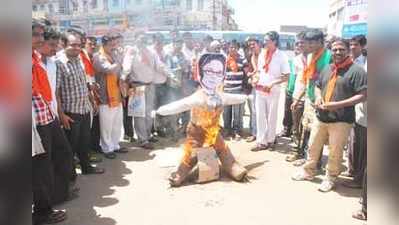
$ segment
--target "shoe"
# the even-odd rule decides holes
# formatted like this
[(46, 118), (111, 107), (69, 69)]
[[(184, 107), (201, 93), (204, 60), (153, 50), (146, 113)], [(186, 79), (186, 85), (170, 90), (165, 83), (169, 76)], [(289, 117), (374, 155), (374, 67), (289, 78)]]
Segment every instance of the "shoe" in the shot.
[(156, 143), (158, 142), (158, 138), (157, 140), (153, 135), (149, 140), (149, 142)]
[(115, 159), (116, 158), (116, 154), (114, 152), (110, 152), (108, 153), (104, 153), (104, 157), (108, 158), (109, 159)]
[(291, 177), (293, 179), (291, 180), (298, 181), (311, 181), (315, 178), (314, 177), (308, 174), (303, 170), (300, 171), (296, 173)]
[(244, 179), (248, 172), (245, 168), (238, 163), (233, 155), (229, 149), (228, 148), (225, 150), (217, 153), (220, 160), (222, 169), (232, 178), (236, 181), (241, 181)]
[(123, 148), (120, 148), (116, 150), (113, 151), (116, 153), (128, 153), (129, 152), (126, 148), (122, 147)]
[(246, 140), (246, 142), (250, 143), (251, 142), (255, 141), (256, 140), (256, 136), (249, 136)]
[(363, 186), (359, 183), (354, 181), (348, 181), (350, 182), (346, 182), (342, 183), (342, 185), (348, 188), (359, 189), (363, 188), (361, 187)]
[(189, 166), (182, 163), (178, 166), (178, 167), (176, 172), (173, 172), (168, 179), (171, 187), (177, 187), (181, 186), (186, 179), (187, 178), (188, 178), (189, 173), (193, 167), (193, 165), (189, 165)]
[(100, 168), (91, 166), (86, 170), (82, 170), (82, 174), (103, 174), (105, 171), (105, 169)]
[(366, 221), (367, 219), (367, 213), (362, 210), (357, 210), (359, 211), (355, 211), (352, 215), (353, 218), (360, 220)]
[(240, 141), (241, 140), (241, 136), (237, 133), (233, 134), (233, 139), (236, 141)]
[(136, 143), (137, 141), (138, 140), (133, 137), (131, 137), (129, 141), (131, 143)]
[(153, 144), (149, 142), (147, 142), (143, 144), (139, 147), (145, 148), (143, 149), (153, 150), (154, 148)]
[(251, 148), (251, 151), (255, 152), (259, 151), (266, 150), (269, 148), (269, 145), (259, 144), (258, 143), (255, 147)]
[(38, 218), (37, 224), (43, 224), (41, 223), (48, 224), (53, 224), (61, 222), (67, 219), (67, 215), (65, 211), (61, 210), (53, 210), (52, 212), (45, 216)]
[(275, 149), (274, 148), (276, 144), (276, 141), (272, 142), (274, 143), (268, 143), (268, 147), (269, 151), (274, 151)]
[(323, 181), (319, 187), (318, 190), (321, 192), (328, 192), (332, 190), (333, 188), (334, 190), (335, 185), (333, 181), (326, 179), (327, 180), (323, 180)]

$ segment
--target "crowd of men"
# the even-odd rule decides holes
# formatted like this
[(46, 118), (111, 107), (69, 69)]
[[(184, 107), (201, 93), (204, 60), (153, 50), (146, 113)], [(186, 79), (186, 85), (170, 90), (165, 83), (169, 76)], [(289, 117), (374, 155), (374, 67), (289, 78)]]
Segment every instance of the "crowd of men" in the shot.
[[(190, 32), (170, 31), (171, 43), (167, 44), (163, 35), (158, 33), (149, 39), (143, 32), (137, 32), (133, 46), (124, 45), (124, 37), (120, 33), (111, 32), (103, 36), (100, 41), (87, 35), (80, 27), (72, 27), (61, 34), (46, 20), (32, 20), (32, 121), (33, 218), (36, 224), (61, 222), (66, 219), (66, 212), (52, 209), (54, 205), (77, 198), (79, 190), (76, 184), (77, 174), (75, 169), (80, 168), (82, 174), (103, 174), (105, 169), (91, 165), (102, 160), (89, 151), (101, 153), (108, 159), (115, 159), (117, 154), (129, 152), (118, 144), (123, 137), (144, 149), (154, 149), (154, 144), (161, 137), (167, 137), (176, 142), (184, 135), (190, 116), (188, 112), (177, 115), (154, 118), (152, 114), (158, 107), (192, 94), (198, 86), (196, 62), (203, 53), (210, 52), (225, 54), (227, 64), (223, 90), (228, 93), (254, 95), (248, 102), (249, 116), (249, 134), (243, 131), (245, 104), (225, 107), (223, 115), (223, 136), (238, 141), (245, 137), (247, 142), (256, 142), (250, 151), (274, 150), (279, 137), (292, 138), (296, 146), (286, 160), (301, 168), (299, 172), (293, 175), (292, 180), (313, 180), (323, 167), (327, 168), (325, 178), (319, 188), (323, 193), (334, 189), (338, 177), (343, 171), (342, 161), (344, 152), (348, 152), (349, 169), (345, 175), (353, 177), (353, 181), (343, 184), (352, 188), (363, 188), (362, 201), (363, 208), (354, 214), (354, 218), (367, 219), (366, 178), (367, 132), (367, 73), (366, 37), (360, 35), (348, 40), (335, 37), (328, 40), (320, 30), (310, 29), (297, 34), (295, 45), (295, 57), (289, 58), (279, 47), (279, 34), (274, 31), (267, 32), (262, 41), (249, 36), (245, 42), (214, 40), (210, 35), (202, 40), (194, 40)], [(281, 134), (276, 134), (279, 99), (285, 93), (284, 129)], [(322, 165), (323, 145), (328, 145), (329, 151), (327, 165)]]

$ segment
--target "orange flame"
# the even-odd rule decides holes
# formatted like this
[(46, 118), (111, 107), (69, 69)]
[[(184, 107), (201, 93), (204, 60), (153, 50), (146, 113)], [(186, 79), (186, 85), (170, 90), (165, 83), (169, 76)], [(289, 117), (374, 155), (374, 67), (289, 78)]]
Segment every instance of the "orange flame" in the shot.
[(222, 108), (218, 108), (213, 110), (210, 110), (206, 107), (197, 107), (192, 110), (193, 121), (195, 121), (196, 125), (197, 125), (201, 127), (205, 130), (205, 134), (204, 147), (208, 147), (214, 145), (216, 141), (216, 139), (220, 129), (219, 122), (220, 117), (222, 110)]

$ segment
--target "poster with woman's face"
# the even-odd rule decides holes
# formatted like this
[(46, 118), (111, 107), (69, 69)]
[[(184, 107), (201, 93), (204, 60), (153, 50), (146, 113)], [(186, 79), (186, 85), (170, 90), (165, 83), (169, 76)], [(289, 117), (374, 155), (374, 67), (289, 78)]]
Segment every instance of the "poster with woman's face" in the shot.
[(223, 82), (225, 75), (225, 70), (226, 58), (221, 54), (205, 54), (199, 59), (200, 84), (206, 91), (211, 92), (215, 92), (216, 88), (223, 84)]

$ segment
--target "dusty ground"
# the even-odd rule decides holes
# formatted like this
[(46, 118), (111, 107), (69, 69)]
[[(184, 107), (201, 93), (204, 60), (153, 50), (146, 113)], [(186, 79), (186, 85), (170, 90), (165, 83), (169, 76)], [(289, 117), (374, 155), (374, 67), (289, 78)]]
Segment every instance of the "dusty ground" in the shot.
[[(97, 165), (107, 169), (104, 175), (79, 176), (80, 198), (59, 206), (58, 209), (67, 209), (69, 218), (61, 225), (240, 225), (359, 225), (364, 223), (351, 218), (352, 211), (360, 208), (359, 200), (360, 190), (347, 188), (338, 185), (335, 191), (328, 193), (321, 193), (317, 189), (321, 176), (314, 182), (293, 182), (290, 177), (298, 169), (285, 161), (285, 156), (289, 154), (287, 140), (282, 140), (275, 151), (252, 152), (249, 150), (253, 143), (247, 143), (243, 140), (239, 142), (229, 141), (229, 145), (237, 158), (246, 168), (250, 170), (251, 182), (245, 183), (234, 182), (224, 176), (218, 181), (205, 184), (191, 184), (178, 188), (169, 188), (167, 177), (174, 168), (169, 166), (178, 160), (179, 150), (164, 148), (171, 147), (169, 143), (163, 141), (157, 144), (158, 149), (151, 151), (141, 149), (130, 146), (130, 153), (118, 155), (117, 159), (111, 160), (106, 159)], [(248, 125), (248, 116), (243, 123)], [(283, 115), (281, 107), (279, 115)], [(281, 123), (282, 116), (278, 119)]]
[(198, 225), (203, 224), (222, 225), (229, 224), (262, 225), (267, 224), (280, 225), (356, 225), (361, 223), (351, 218), (352, 211), (360, 207), (358, 202), (360, 191), (338, 186), (335, 192), (325, 193), (318, 192), (317, 187), (321, 180), (314, 182), (294, 182), (289, 178), (297, 168), (288, 163), (284, 159), (287, 154), (287, 145), (283, 144), (279, 145), (277, 151), (249, 152), (250, 145), (244, 141), (237, 142), (231, 141), (230, 146), (240, 162), (250, 170), (251, 182), (247, 183), (236, 183), (224, 176), (218, 181), (200, 185), (192, 184), (178, 188), (169, 188), (167, 178), (173, 167), (161, 167), (176, 157), (177, 151), (173, 149), (150, 151), (132, 147), (130, 152), (126, 154), (120, 154), (116, 160), (106, 160), (98, 165), (105, 168), (107, 172), (103, 175), (80, 176), (78, 182), (80, 189), (80, 198), (59, 206), (60, 209), (67, 209), (69, 218), (64, 224), (69, 225)]

